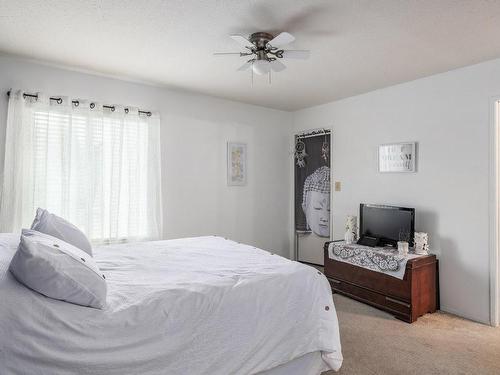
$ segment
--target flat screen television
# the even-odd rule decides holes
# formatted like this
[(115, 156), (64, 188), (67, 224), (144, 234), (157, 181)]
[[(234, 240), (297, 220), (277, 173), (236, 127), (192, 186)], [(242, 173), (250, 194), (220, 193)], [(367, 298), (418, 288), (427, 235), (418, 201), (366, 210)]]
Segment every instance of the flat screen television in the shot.
[(415, 208), (398, 207), (393, 206), (366, 204), (360, 204), (360, 236), (378, 237), (380, 246), (397, 246), (397, 242), (400, 240), (408, 239), (409, 245), (413, 247), (414, 236)]

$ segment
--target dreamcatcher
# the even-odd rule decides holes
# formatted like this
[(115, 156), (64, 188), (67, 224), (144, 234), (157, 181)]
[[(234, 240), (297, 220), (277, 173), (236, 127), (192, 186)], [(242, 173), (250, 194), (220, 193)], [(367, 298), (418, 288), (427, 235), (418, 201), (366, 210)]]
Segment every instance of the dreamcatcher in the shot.
[(321, 149), (322, 159), (324, 159), (325, 163), (329, 163), (328, 162), (330, 151), (330, 147), (328, 141), (327, 143), (327, 138), (325, 133), (324, 141)]
[(295, 158), (297, 159), (297, 163), (298, 167), (302, 168), (305, 167), (305, 157), (307, 156), (305, 143), (299, 138), (297, 138), (295, 146)]

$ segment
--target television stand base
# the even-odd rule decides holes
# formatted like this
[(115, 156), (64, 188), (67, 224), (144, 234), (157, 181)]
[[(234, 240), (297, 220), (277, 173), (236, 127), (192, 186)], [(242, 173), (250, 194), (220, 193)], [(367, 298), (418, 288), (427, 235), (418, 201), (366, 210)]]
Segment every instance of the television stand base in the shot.
[(435, 255), (424, 255), (407, 261), (405, 272), (403, 280), (378, 272), (347, 263), (331, 259), (328, 255), (328, 249), (329, 241), (324, 246), (324, 255), (325, 263), (324, 272), (330, 283), (333, 292), (344, 295), (388, 312), (403, 321), (410, 323), (414, 322), (422, 315), (435, 312), (439, 307), (438, 281), (437, 277), (438, 269), (438, 261)]

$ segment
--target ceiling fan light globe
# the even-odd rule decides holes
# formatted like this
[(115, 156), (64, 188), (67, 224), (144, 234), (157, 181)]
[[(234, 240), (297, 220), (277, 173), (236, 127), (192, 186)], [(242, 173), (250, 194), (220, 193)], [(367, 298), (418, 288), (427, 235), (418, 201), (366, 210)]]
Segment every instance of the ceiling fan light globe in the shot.
[(270, 69), (270, 64), (268, 61), (264, 60), (258, 60), (254, 62), (252, 68), (255, 74), (262, 75), (269, 73)]

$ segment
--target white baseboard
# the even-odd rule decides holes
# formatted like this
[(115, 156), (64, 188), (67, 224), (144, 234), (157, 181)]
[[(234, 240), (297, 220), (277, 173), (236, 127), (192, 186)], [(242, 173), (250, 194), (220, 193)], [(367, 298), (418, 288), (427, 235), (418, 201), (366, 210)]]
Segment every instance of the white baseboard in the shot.
[(475, 317), (469, 316), (468, 315), (456, 310), (448, 308), (443, 308), (442, 305), (439, 311), (440, 311), (457, 316), (457, 317), (462, 318), (478, 323), (484, 324), (490, 326), (491, 326), (491, 324), (489, 320), (479, 320)]

